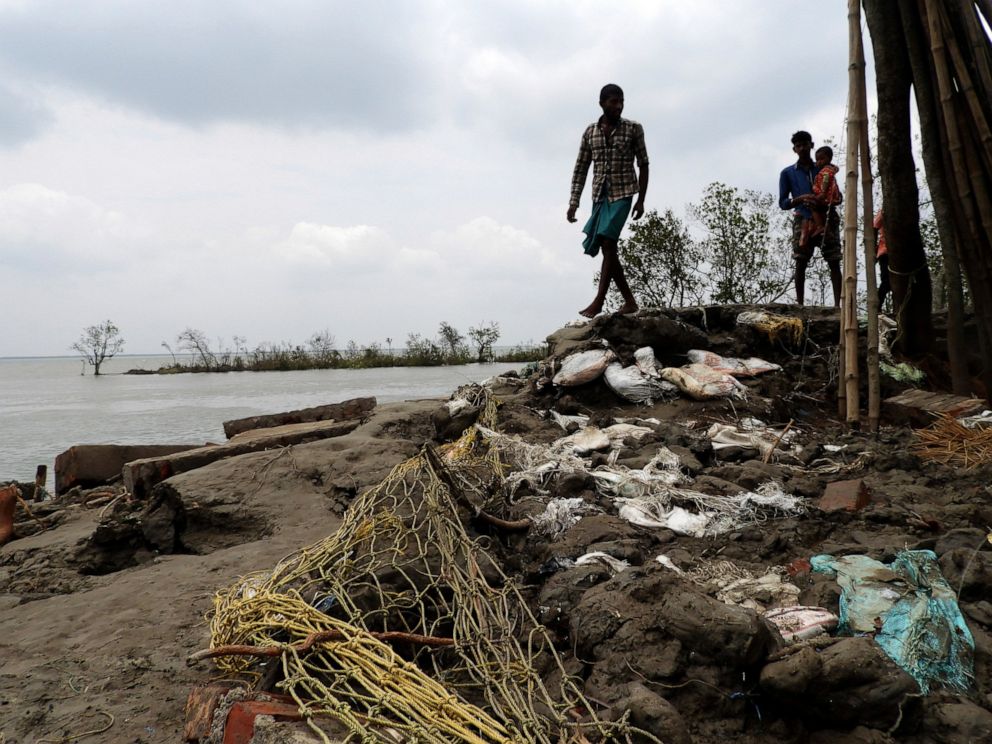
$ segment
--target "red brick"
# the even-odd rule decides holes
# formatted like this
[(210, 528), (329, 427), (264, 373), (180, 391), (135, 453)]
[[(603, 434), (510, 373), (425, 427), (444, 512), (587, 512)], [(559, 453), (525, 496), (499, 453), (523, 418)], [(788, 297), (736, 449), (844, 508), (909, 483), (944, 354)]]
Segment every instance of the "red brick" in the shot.
[(827, 512), (842, 511), (855, 512), (865, 508), (871, 501), (870, 491), (862, 479), (836, 481), (828, 484), (823, 495), (817, 505), (823, 511)]
[(786, 572), (790, 577), (803, 576), (808, 575), (812, 570), (811, 562), (805, 558), (798, 558), (790, 562), (786, 567)]
[(272, 715), (276, 720), (291, 721), (302, 720), (302, 716), (296, 704), (291, 704), (276, 702), (252, 701), (236, 702), (230, 710), (225, 724), (223, 744), (250, 744), (255, 732), (255, 719), (261, 715)]

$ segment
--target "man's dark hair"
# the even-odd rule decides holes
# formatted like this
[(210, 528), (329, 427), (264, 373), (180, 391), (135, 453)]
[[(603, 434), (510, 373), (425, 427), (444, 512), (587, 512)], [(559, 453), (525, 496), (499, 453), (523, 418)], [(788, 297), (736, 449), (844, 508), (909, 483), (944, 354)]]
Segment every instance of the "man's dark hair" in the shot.
[(815, 154), (818, 155), (821, 153), (825, 153), (831, 160), (833, 157), (833, 151), (831, 147), (827, 146), (822, 146), (816, 150)]
[(804, 142), (808, 142), (812, 143), (812, 137), (809, 132), (803, 130), (799, 130), (792, 135), (791, 139), (791, 143), (794, 145)]
[(601, 90), (599, 99), (601, 103), (613, 95), (621, 98), (624, 96), (623, 91), (618, 85), (610, 83), (604, 86)]

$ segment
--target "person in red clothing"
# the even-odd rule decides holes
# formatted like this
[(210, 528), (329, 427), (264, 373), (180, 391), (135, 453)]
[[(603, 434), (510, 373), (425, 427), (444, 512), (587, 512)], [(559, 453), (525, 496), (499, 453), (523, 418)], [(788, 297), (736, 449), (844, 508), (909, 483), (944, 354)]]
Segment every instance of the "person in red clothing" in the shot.
[(824, 146), (816, 150), (815, 161), (817, 172), (812, 184), (812, 194), (807, 204), (813, 216), (804, 222), (800, 245), (806, 249), (814, 248), (821, 244), (827, 227), (828, 211), (843, 202), (837, 181), (838, 167), (832, 164), (833, 150), (828, 146)]
[(876, 253), (876, 263), (878, 271), (879, 282), (878, 289), (878, 307), (881, 309), (891, 289), (890, 285), (888, 263), (887, 247), (884, 230), (884, 225), (883, 210), (879, 210), (875, 216), (873, 221), (873, 225), (876, 231), (877, 246)]

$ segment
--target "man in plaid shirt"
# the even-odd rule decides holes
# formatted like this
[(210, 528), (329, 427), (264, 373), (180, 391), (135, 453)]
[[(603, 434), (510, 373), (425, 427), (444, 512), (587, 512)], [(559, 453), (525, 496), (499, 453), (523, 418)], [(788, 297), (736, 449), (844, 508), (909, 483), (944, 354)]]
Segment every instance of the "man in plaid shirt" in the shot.
[[(639, 123), (621, 118), (624, 104), (623, 92), (618, 85), (608, 84), (601, 90), (599, 102), (604, 114), (584, 131), (573, 174), (567, 220), (573, 224), (590, 165), (594, 163), (592, 189), (593, 211), (583, 230), (587, 237), (583, 244), (585, 253), (594, 257), (602, 248), (603, 258), (597, 294), (591, 304), (579, 313), (589, 319), (601, 312), (611, 280), (615, 283), (624, 301), (618, 312), (623, 314), (636, 313), (638, 306), (626, 280), (618, 253), (618, 240), (636, 194), (638, 199), (633, 205), (633, 219), (639, 219), (643, 213), (649, 174), (649, 165), (643, 129)], [(635, 173), (634, 164), (635, 158), (639, 172)]]

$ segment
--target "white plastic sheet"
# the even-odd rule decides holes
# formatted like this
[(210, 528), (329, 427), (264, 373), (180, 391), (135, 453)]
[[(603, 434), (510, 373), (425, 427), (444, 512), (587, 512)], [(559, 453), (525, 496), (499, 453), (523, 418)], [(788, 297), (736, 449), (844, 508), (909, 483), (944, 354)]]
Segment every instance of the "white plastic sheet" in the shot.
[(613, 574), (621, 572), (630, 566), (629, 562), (609, 555), (604, 552), (596, 551), (584, 554), (575, 560), (575, 565), (579, 566), (588, 565), (602, 565), (608, 567)]

